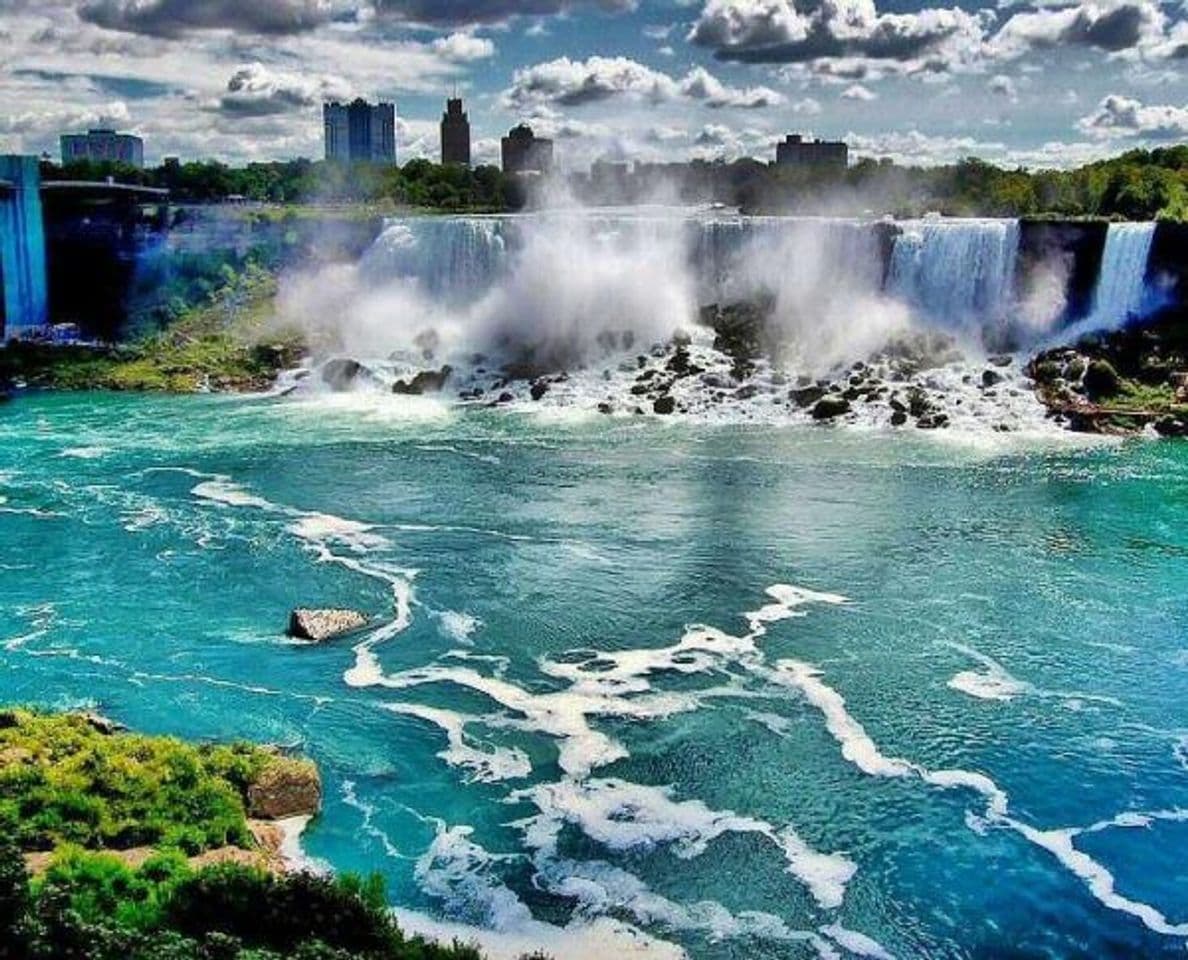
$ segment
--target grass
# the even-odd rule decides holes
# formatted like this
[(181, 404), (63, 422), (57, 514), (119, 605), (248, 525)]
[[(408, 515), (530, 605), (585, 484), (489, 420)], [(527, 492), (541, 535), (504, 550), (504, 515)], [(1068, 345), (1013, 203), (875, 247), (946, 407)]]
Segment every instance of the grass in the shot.
[(246, 820), (247, 789), (274, 763), (286, 762), (260, 747), (244, 744), (193, 746), (169, 737), (150, 737), (126, 733), (104, 734), (83, 716), (46, 714), (14, 708), (0, 713), (0, 833), (6, 833), (24, 851), (52, 850), (66, 843), (92, 849), (120, 850), (146, 846), (177, 850), (189, 856), (223, 846), (251, 847), (253, 842)]
[(128, 391), (188, 393), (204, 390), (249, 391), (267, 389), (280, 369), (294, 364), (304, 348), (299, 337), (291, 331), (275, 332), (277, 283), (273, 276), (262, 269), (252, 269), (216, 293), (208, 302), (192, 307), (167, 330), (120, 347), (102, 348), (15, 343), (0, 352), (0, 380), (22, 380), (33, 386), (72, 390), (101, 389)]

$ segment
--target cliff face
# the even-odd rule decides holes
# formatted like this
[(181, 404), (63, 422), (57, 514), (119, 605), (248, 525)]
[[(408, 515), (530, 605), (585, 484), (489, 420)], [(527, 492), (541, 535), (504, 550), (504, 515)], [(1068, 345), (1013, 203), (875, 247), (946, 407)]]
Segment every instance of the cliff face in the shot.
[(1148, 270), (1148, 278), (1166, 291), (1168, 306), (1176, 306), (1182, 309), (1188, 308), (1188, 223), (1176, 223), (1164, 222), (1157, 225), (1153, 242)]

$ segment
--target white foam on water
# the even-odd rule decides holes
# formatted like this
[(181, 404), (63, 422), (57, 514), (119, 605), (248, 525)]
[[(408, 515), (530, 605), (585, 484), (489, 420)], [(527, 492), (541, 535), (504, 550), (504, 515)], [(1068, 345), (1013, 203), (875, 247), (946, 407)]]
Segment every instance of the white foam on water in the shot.
[(110, 448), (102, 446), (81, 446), (64, 449), (57, 455), (62, 458), (70, 458), (86, 460), (100, 459), (112, 451)]
[(535, 861), (538, 871), (533, 880), (550, 893), (576, 903), (576, 909), (581, 917), (630, 914), (634, 920), (651, 928), (659, 926), (666, 931), (701, 934), (711, 942), (743, 938), (757, 938), (770, 941), (807, 942), (814, 947), (819, 957), (837, 960), (838, 955), (824, 938), (811, 931), (793, 930), (781, 917), (761, 911), (743, 911), (733, 913), (720, 903), (711, 899), (679, 904), (653, 891), (637, 876), (604, 861), (577, 861), (566, 859), (549, 859), (538, 856)]
[(873, 960), (894, 960), (893, 956), (878, 942), (866, 935), (856, 931), (850, 930), (838, 924), (834, 924), (820, 928), (823, 934), (831, 938), (850, 953), (860, 957), (873, 958)]
[(467, 743), (465, 730), (467, 725), (484, 719), (444, 709), (404, 703), (386, 703), (381, 708), (392, 713), (414, 717), (433, 724), (447, 734), (448, 748), (436, 754), (449, 765), (463, 768), (469, 771), (468, 781), (493, 782), (528, 777), (532, 771), (529, 759), (522, 750), (497, 746), (481, 749)]
[(790, 872), (805, 885), (822, 908), (836, 908), (843, 902), (846, 884), (857, 869), (845, 856), (820, 854), (809, 847), (790, 827), (777, 829), (765, 821), (727, 811), (715, 811), (699, 800), (676, 801), (670, 788), (643, 785), (615, 779), (543, 783), (511, 794), (510, 801), (530, 801), (542, 812), (521, 822), (527, 846), (555, 857), (558, 837), (563, 824), (577, 825), (587, 836), (613, 851), (645, 850), (668, 845), (679, 858), (694, 858), (704, 853), (712, 841), (728, 833), (754, 833), (767, 838), (784, 854)]
[(489, 464), (496, 465), (501, 463), (500, 458), (494, 455), (478, 453), (460, 448), (451, 444), (417, 444), (416, 449), (426, 452), (442, 452), (451, 453), (466, 458)]
[(1008, 701), (1019, 695), (1033, 691), (1032, 685), (1014, 678), (1000, 663), (968, 646), (956, 643), (946, 644), (961, 652), (982, 664), (983, 671), (962, 671), (949, 680), (947, 685), (953, 689), (979, 699)]
[(279, 509), (275, 504), (261, 497), (252, 494), (225, 476), (214, 479), (204, 480), (192, 488), (191, 493), (199, 498), (233, 507), (248, 507), (268, 511)]
[(303, 815), (273, 821), (281, 832), (281, 841), (279, 849), (280, 857), (288, 870), (326, 875), (332, 872), (329, 864), (318, 858), (312, 857), (302, 848), (301, 839), (312, 817)]
[(647, 935), (635, 928), (609, 917), (575, 921), (562, 928), (539, 921), (525, 921), (513, 929), (497, 931), (460, 923), (440, 920), (410, 910), (398, 909), (393, 912), (400, 927), (406, 933), (445, 943), (458, 942), (477, 944), (489, 960), (518, 960), (536, 953), (573, 960), (606, 960), (609, 956), (628, 960), (687, 960), (687, 953), (678, 946)]
[(1077, 691), (1046, 690), (1016, 678), (998, 661), (966, 645), (947, 641), (946, 645), (983, 664), (983, 671), (962, 671), (949, 680), (947, 685), (953, 689), (979, 699), (1003, 701), (1009, 701), (1022, 694), (1063, 700), (1069, 709), (1079, 710), (1088, 702), (1118, 707), (1122, 703), (1116, 698)]
[[(1173, 924), (1155, 907), (1123, 896), (1115, 890), (1113, 876), (1105, 866), (1075, 848), (1073, 841), (1086, 828), (1039, 829), (1008, 815), (1008, 795), (988, 775), (968, 770), (931, 770), (912, 762), (883, 755), (859, 723), (847, 712), (843, 697), (820, 680), (820, 672), (800, 662), (783, 660), (771, 673), (773, 678), (782, 678), (800, 690), (807, 700), (824, 714), (827, 728), (841, 746), (843, 757), (869, 775), (883, 777), (917, 777), (927, 784), (946, 789), (967, 788), (985, 798), (986, 809), (983, 817), (971, 816), (966, 819), (973, 829), (982, 829), (987, 823), (1007, 826), (1035, 845), (1050, 852), (1060, 864), (1084, 882), (1091, 894), (1105, 907), (1137, 917), (1150, 929), (1161, 934), (1188, 937), (1188, 923)], [(1124, 825), (1139, 825), (1140, 821), (1134, 814), (1128, 814)], [(1119, 826), (1116, 820), (1106, 823)]]
[(343, 782), (341, 790), (341, 798), (345, 804), (360, 812), (363, 818), (359, 828), (365, 833), (378, 841), (388, 857), (395, 859), (407, 859), (391, 840), (387, 833), (374, 824), (375, 807), (358, 798), (355, 782), (347, 780)]
[(463, 612), (447, 610), (435, 614), (441, 630), (447, 637), (461, 644), (468, 644), (472, 643), (473, 634), (484, 625), (480, 619)]

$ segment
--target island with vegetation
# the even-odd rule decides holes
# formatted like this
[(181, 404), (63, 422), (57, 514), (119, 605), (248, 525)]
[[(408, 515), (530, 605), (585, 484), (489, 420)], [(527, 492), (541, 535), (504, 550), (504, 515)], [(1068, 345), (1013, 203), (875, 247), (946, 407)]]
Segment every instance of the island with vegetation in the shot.
[(475, 946), (441, 945), (404, 935), (391, 917), (380, 877), (333, 876), (296, 869), (285, 855), (283, 836), (319, 810), (321, 788), (316, 767), (306, 759), (287, 756), (275, 749), (243, 743), (192, 745), (172, 738), (137, 735), (100, 716), (86, 713), (54, 714), (16, 708), (0, 711), (0, 956), (17, 960), (382, 960), (482, 960)]

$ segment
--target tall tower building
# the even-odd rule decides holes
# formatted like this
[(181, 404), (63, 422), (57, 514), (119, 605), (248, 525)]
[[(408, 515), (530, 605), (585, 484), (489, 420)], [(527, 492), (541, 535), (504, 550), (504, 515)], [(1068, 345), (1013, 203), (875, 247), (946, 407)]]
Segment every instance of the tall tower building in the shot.
[(394, 164), (396, 160), (395, 125), (395, 104), (382, 102), (373, 105), (359, 98), (346, 105), (336, 102), (325, 103), (323, 107), (324, 129), (326, 159), (345, 162), (367, 162), (381, 164)]
[(457, 164), (469, 166), (471, 162), (470, 128), (468, 116), (463, 109), (463, 101), (459, 98), (452, 98), (447, 101), (447, 108), (441, 120), (441, 164)]

